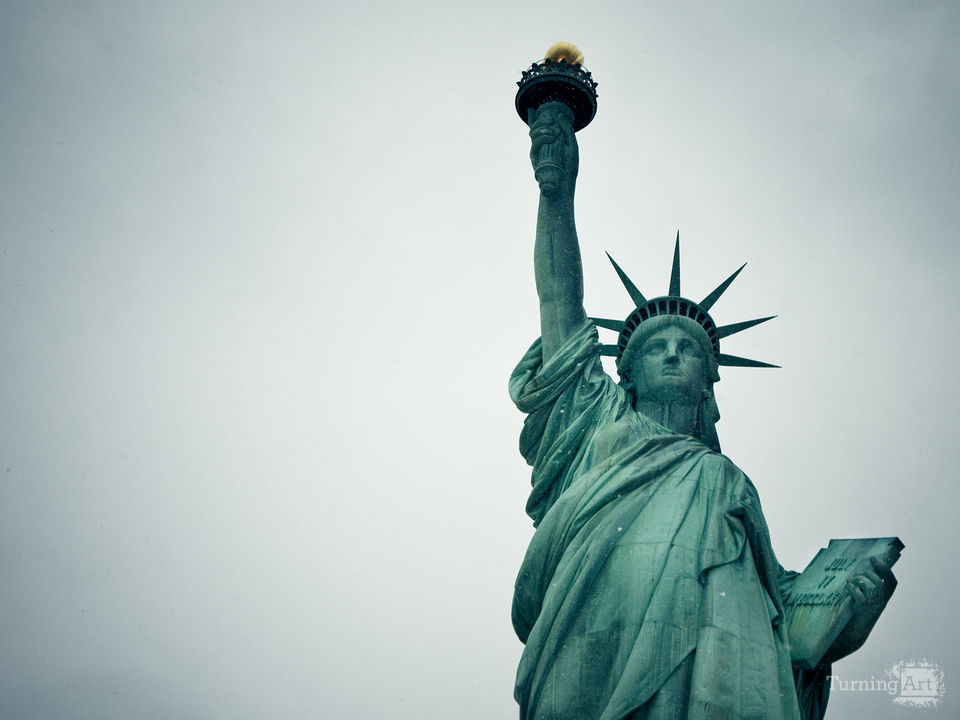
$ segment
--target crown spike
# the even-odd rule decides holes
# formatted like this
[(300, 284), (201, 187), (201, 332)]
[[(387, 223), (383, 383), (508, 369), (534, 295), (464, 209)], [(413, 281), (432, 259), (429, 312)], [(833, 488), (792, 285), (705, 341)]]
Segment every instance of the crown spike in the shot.
[(600, 352), (601, 356), (613, 357), (617, 357), (619, 354), (619, 346), (616, 344), (600, 344)]
[(725, 366), (747, 367), (756, 368), (779, 368), (780, 366), (755, 360), (721, 353), (718, 356), (718, 365)]
[(717, 338), (721, 339), (740, 332), (777, 317), (778, 316), (769, 316), (767, 317), (725, 325), (717, 328)]
[(627, 276), (607, 251), (607, 256), (613, 265), (622, 283), (630, 295), (630, 297), (638, 308), (647, 303), (647, 300), (640, 291)]
[(625, 322), (621, 320), (602, 318), (590, 317), (589, 320), (599, 327), (600, 327), (618, 332), (622, 331), (625, 324)]
[(703, 310), (708, 312), (713, 305), (726, 290), (733, 281), (747, 264), (745, 263), (724, 281), (720, 285), (698, 304)]
[(668, 295), (678, 297), (681, 295), (680, 282), (680, 259), (679, 230), (677, 234), (669, 287)]

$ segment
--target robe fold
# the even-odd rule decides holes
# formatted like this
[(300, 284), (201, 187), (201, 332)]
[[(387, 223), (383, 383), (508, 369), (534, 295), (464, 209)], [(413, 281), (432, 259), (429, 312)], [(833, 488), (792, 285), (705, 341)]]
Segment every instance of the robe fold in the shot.
[(517, 577), (512, 613), (515, 630), (525, 646), (518, 671), (515, 693), (522, 720), (619, 720), (649, 718), (789, 720), (821, 717), (826, 701), (826, 667), (794, 677), (783, 618), (782, 590), (787, 590), (791, 577), (776, 562), (756, 490), (748, 478), (728, 459), (691, 437), (674, 433), (635, 411), (629, 395), (601, 369), (597, 331), (587, 322), (544, 365), (539, 340), (527, 352), (510, 379), (510, 396), (527, 416), (520, 438), (521, 453), (534, 470), (527, 510), (537, 527)]

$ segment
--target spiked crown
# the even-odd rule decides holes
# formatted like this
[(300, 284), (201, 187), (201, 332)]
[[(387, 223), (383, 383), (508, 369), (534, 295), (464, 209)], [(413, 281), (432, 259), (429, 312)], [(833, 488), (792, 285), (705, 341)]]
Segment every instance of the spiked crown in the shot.
[(679, 316), (691, 319), (699, 325), (705, 332), (718, 365), (746, 367), (780, 367), (773, 364), (727, 354), (721, 353), (719, 343), (721, 339), (752, 327), (775, 317), (771, 316), (730, 324), (718, 327), (708, 312), (742, 270), (746, 262), (701, 301), (695, 302), (681, 296), (680, 281), (680, 250), (678, 233), (676, 242), (668, 294), (648, 300), (608, 253), (608, 258), (637, 308), (623, 321), (601, 318), (590, 318), (597, 326), (619, 332), (618, 343), (601, 346), (601, 354), (616, 358), (618, 366), (633, 334), (644, 322), (659, 316)]

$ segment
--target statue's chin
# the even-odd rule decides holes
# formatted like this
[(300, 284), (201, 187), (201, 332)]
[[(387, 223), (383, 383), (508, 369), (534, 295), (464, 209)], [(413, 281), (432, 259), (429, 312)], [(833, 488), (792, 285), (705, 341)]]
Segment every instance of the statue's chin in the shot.
[(692, 388), (685, 382), (674, 383), (664, 382), (652, 392), (636, 395), (637, 400), (646, 403), (669, 405), (688, 405), (692, 407), (696, 407), (702, 394), (698, 392), (696, 388)]

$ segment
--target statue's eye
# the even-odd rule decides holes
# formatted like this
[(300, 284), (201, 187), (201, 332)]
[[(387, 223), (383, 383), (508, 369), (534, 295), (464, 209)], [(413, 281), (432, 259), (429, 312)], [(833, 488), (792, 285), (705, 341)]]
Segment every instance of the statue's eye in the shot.
[(682, 341), (678, 346), (678, 352), (693, 357), (702, 358), (702, 352), (698, 344), (691, 340)]
[(663, 341), (655, 340), (646, 344), (643, 348), (643, 353), (646, 355), (651, 355), (662, 354), (666, 348), (666, 343)]

